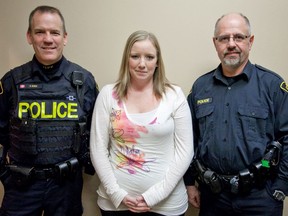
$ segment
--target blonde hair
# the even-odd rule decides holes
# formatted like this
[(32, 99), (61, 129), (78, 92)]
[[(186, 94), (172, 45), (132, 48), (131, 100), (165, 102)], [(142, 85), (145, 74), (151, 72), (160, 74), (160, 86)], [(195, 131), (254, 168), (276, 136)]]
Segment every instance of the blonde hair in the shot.
[(162, 95), (166, 93), (166, 88), (168, 87), (173, 89), (172, 85), (166, 77), (164, 65), (161, 52), (160, 46), (156, 37), (153, 33), (148, 32), (146, 31), (140, 30), (131, 34), (127, 40), (122, 56), (122, 60), (117, 81), (116, 82), (115, 89), (118, 96), (121, 99), (126, 98), (128, 89), (130, 83), (129, 60), (131, 52), (132, 47), (135, 42), (146, 40), (149, 39), (156, 49), (157, 53), (157, 67), (155, 70), (153, 77), (153, 89), (154, 93), (157, 98), (162, 98)]

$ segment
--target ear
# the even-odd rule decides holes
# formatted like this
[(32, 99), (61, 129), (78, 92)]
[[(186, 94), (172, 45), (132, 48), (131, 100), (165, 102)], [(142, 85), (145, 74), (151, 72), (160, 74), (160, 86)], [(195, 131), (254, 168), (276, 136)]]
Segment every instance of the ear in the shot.
[(30, 32), (28, 31), (27, 30), (26, 37), (27, 41), (31, 46), (32, 42), (32, 37)]
[(68, 34), (66, 33), (64, 33), (64, 43), (63, 43), (65, 47), (68, 41)]
[(216, 49), (216, 38), (214, 37), (212, 38), (214, 46)]
[(254, 35), (251, 35), (249, 39), (249, 50), (251, 50), (254, 40)]

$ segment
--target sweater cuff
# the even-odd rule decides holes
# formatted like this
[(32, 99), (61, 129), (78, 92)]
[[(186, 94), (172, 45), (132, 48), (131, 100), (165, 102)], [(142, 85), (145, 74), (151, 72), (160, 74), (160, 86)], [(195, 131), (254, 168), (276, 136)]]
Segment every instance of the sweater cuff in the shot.
[(114, 208), (118, 208), (124, 198), (128, 193), (124, 190), (123, 189), (119, 189), (119, 191), (115, 192), (114, 193), (109, 195), (113, 204), (116, 207)]

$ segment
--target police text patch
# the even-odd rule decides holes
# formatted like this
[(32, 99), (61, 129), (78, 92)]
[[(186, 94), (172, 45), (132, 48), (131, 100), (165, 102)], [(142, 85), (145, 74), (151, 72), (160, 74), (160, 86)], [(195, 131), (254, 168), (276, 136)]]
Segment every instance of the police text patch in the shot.
[(200, 105), (210, 103), (212, 102), (212, 98), (204, 98), (206, 99), (201, 99), (197, 100), (197, 105)]

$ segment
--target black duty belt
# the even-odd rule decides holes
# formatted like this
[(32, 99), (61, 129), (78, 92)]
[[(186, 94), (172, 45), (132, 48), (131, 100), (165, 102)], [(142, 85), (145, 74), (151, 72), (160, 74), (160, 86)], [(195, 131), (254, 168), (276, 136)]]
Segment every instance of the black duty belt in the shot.
[(8, 170), (12, 177), (12, 180), (20, 186), (26, 186), (30, 184), (34, 180), (41, 180), (55, 178), (60, 184), (64, 181), (69, 178), (73, 178), (80, 169), (80, 166), (77, 158), (75, 157), (50, 167), (30, 167), (13, 164), (10, 164), (6, 166)]
[[(237, 175), (221, 175), (217, 174), (221, 183), (222, 190), (234, 193), (238, 193), (239, 191), (239, 176)], [(254, 180), (251, 180), (251, 184), (253, 181)]]
[(266, 180), (271, 177), (270, 173), (266, 172), (261, 169), (257, 170), (255, 169), (252, 173), (249, 169), (245, 169), (241, 171), (236, 175), (225, 175), (219, 174), (205, 167), (197, 159), (193, 161), (193, 167), (197, 174), (196, 178), (198, 182), (204, 184), (208, 185), (213, 193), (219, 193), (223, 191), (228, 191), (235, 194), (246, 194), (250, 192), (253, 187), (262, 188), (265, 184)]
[(213, 193), (218, 193), (224, 190), (229, 191), (236, 194), (246, 194), (250, 192), (252, 188), (256, 187), (259, 188), (263, 188), (267, 180), (275, 177), (277, 172), (278, 166), (280, 160), (280, 156), (282, 151), (282, 145), (277, 141), (273, 141), (267, 145), (264, 156), (260, 161), (250, 164), (247, 168), (242, 170), (236, 175), (228, 176), (230, 175), (221, 175), (206, 167), (197, 159), (194, 159), (192, 163), (190, 168), (195, 174), (197, 181), (204, 184), (208, 185)]
[(51, 178), (55, 178), (57, 177), (57, 173), (58, 173), (56, 168), (54, 167), (50, 167), (52, 168), (41, 168), (43, 169), (34, 168), (33, 172), (33, 176), (35, 179), (42, 180)]

